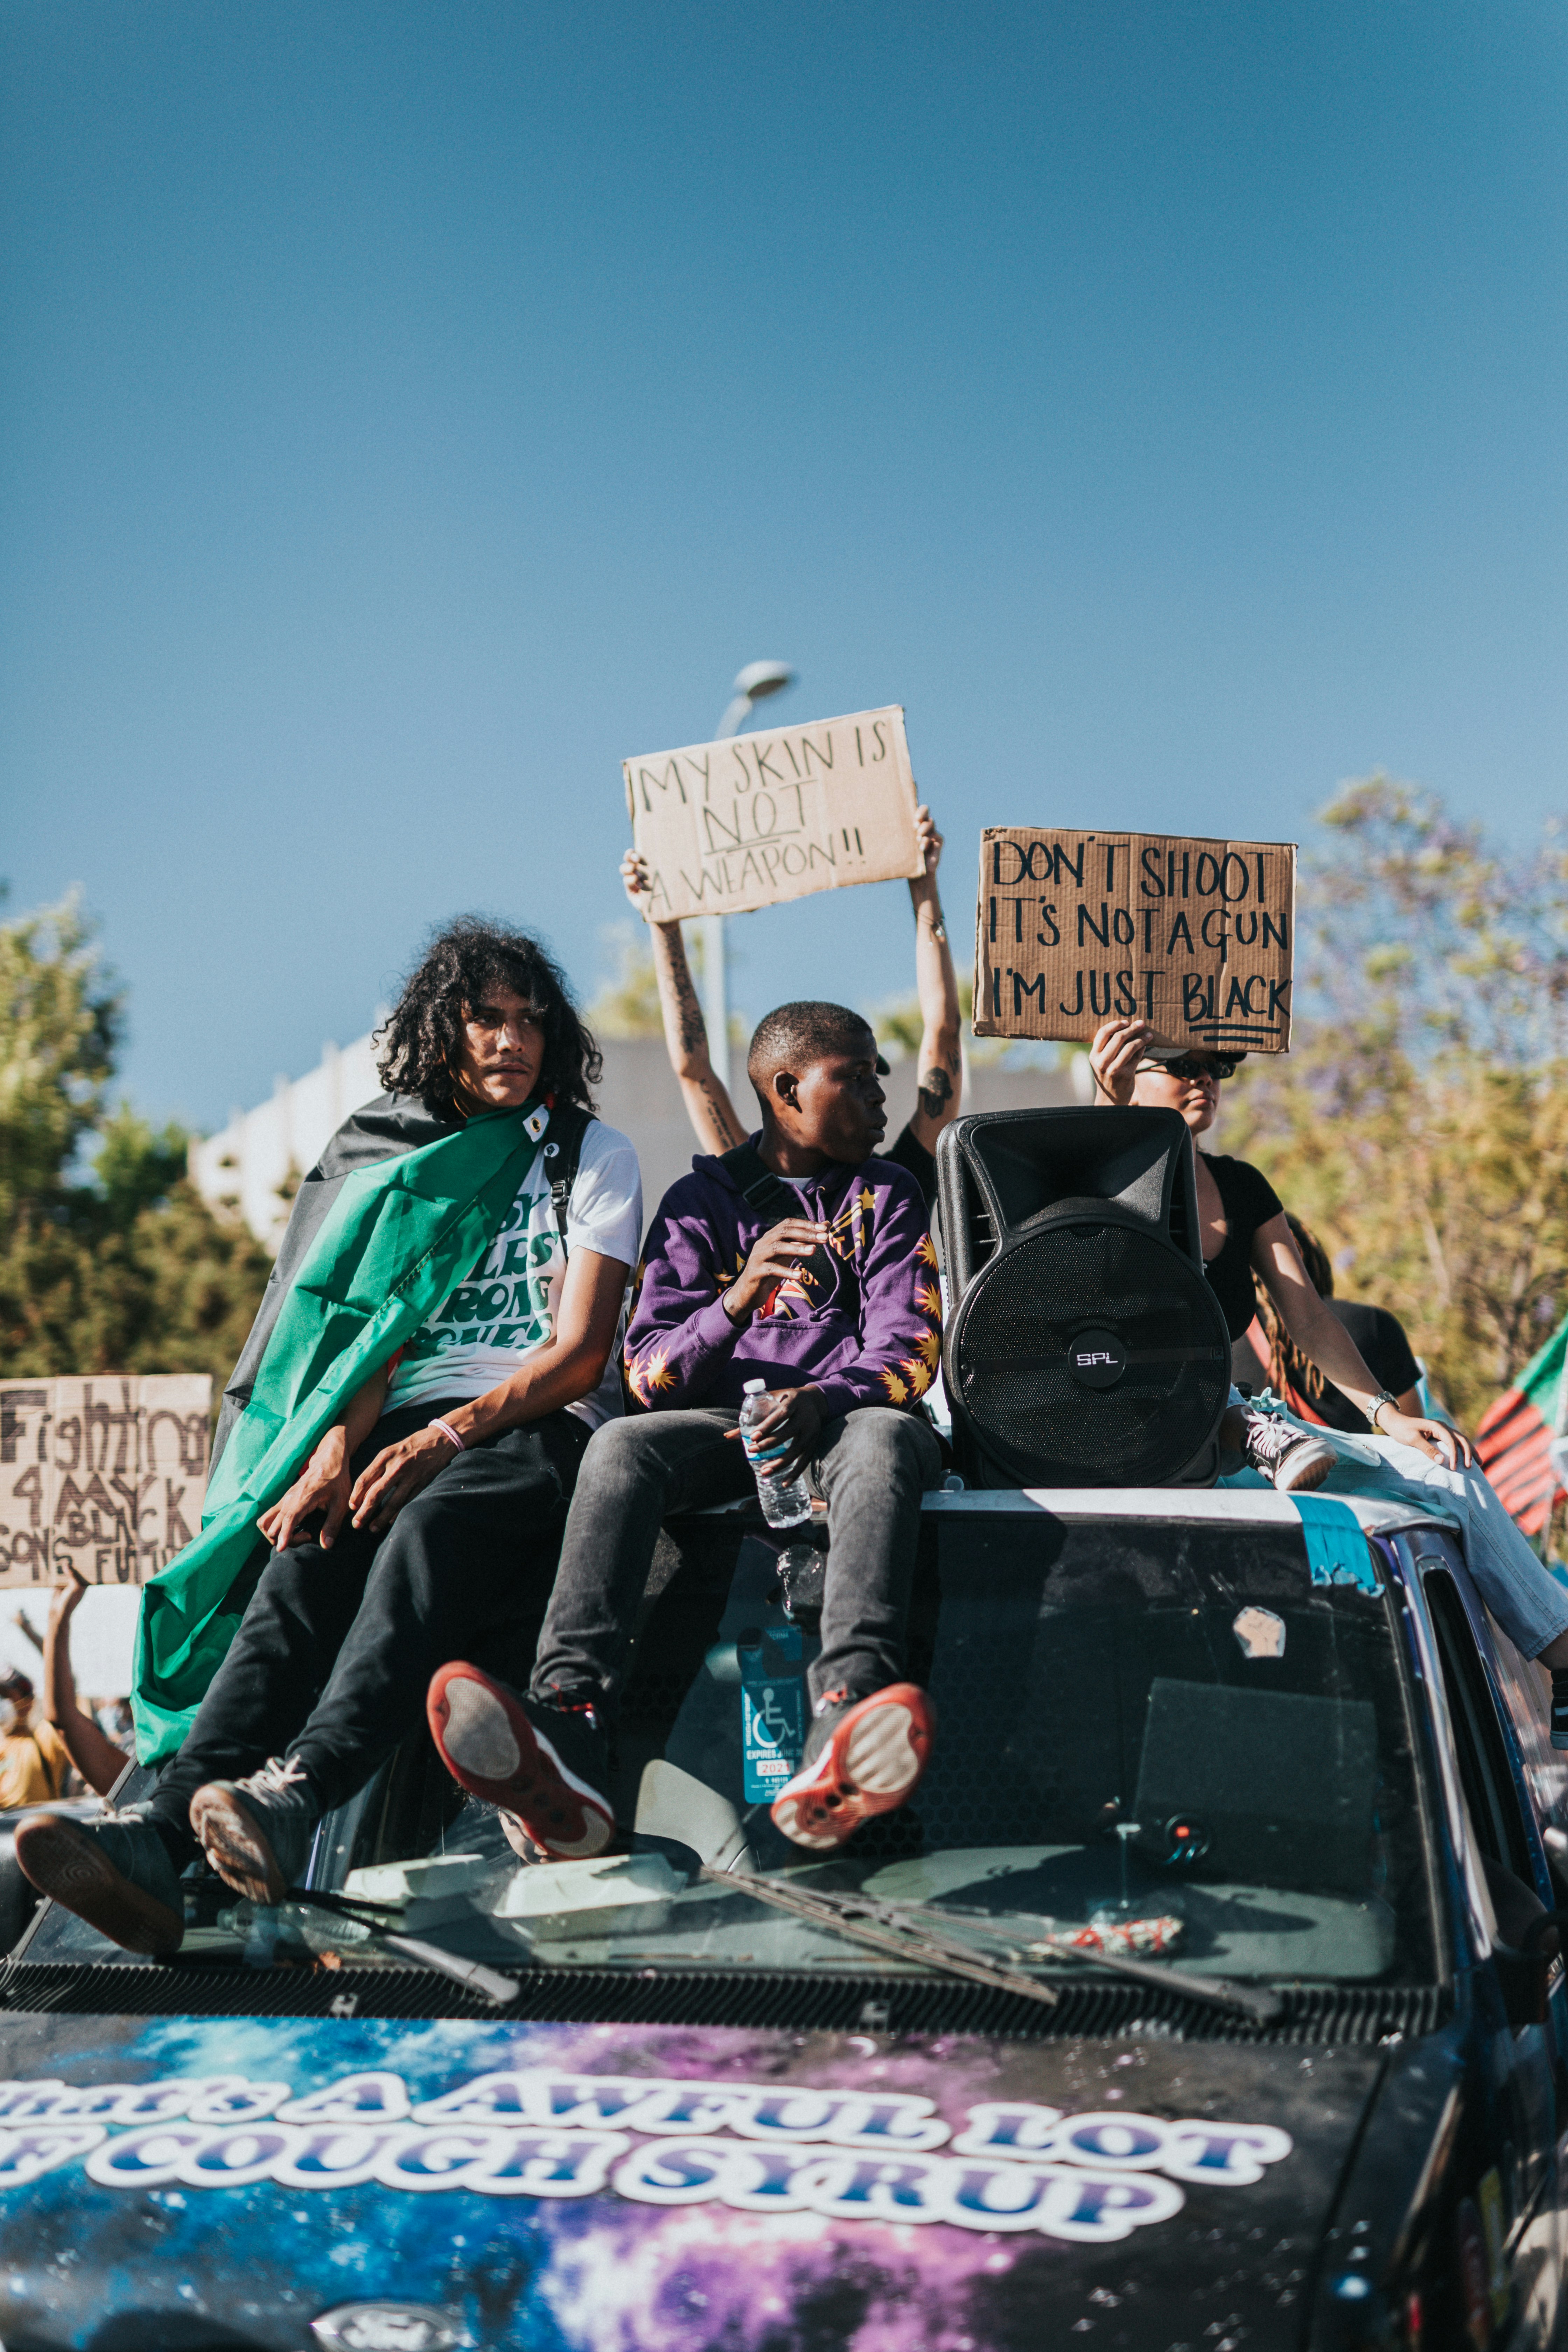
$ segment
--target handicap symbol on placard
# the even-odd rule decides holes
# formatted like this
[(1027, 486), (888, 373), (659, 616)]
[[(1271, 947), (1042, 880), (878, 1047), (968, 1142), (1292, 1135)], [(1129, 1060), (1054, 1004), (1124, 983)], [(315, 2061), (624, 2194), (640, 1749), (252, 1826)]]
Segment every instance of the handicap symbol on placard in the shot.
[[(805, 1688), (799, 1675), (760, 1673), (762, 1651), (742, 1654), (742, 1737), (745, 1797), (752, 1803), (774, 1795), (797, 1768), (805, 1744)], [(799, 1655), (800, 1635), (793, 1627), (778, 1646)]]

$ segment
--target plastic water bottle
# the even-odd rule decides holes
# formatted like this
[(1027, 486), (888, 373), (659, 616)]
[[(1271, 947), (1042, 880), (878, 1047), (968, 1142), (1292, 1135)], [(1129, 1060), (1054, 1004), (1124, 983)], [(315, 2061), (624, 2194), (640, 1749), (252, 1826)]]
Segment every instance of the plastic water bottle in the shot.
[[(770, 1528), (782, 1528), (795, 1526), (810, 1518), (812, 1496), (803, 1478), (783, 1481), (774, 1476), (758, 1475), (757, 1486), (764, 1517)], [(767, 1384), (759, 1379), (746, 1382), (739, 1423), (747, 1457), (754, 1467), (781, 1458), (789, 1448), (785, 1439), (758, 1449), (750, 1433), (752, 1426), (767, 1409)]]

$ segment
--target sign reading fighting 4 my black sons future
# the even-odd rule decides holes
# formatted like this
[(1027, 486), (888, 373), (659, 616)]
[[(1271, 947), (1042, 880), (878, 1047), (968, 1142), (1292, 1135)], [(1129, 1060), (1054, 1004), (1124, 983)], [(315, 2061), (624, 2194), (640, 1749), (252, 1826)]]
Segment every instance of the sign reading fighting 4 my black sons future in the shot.
[(977, 1035), (1068, 1041), (1089, 1040), (1107, 1018), (1138, 1016), (1152, 1023), (1158, 1043), (1233, 1052), (1279, 1053), (1289, 1049), (1295, 917), (1295, 845), (997, 826), (982, 833), (973, 1026)]

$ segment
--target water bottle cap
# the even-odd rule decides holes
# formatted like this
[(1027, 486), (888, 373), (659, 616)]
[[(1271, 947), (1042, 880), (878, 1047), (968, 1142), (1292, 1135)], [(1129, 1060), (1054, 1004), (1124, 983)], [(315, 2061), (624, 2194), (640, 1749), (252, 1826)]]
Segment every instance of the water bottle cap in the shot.
[(749, 1395), (766, 1392), (766, 1382), (761, 1379), (756, 1379), (743, 1382), (743, 1393)]

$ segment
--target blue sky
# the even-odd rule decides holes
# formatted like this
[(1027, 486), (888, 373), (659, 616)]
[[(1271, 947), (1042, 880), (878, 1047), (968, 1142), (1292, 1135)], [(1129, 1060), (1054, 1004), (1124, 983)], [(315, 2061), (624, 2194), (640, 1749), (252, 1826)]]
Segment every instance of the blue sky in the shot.
[[(1339, 779), (1384, 765), (1518, 839), (1563, 803), (1565, 31), (1556, 7), (1428, 0), (1081, 0), (1081, 5), (574, 5), (5, 1), (0, 7), (0, 736), (13, 909), (80, 885), (132, 995), (127, 1086), (144, 1108), (211, 1126), (364, 1027), (431, 921), (474, 906), (544, 930), (586, 994), (606, 970), (623, 835), (620, 758), (708, 735), (742, 661), (781, 655), (802, 673), (781, 718), (904, 702), (917, 774), (946, 828), (954, 937), (968, 927), (979, 826), (1031, 820), (1296, 837)], [(733, 994), (751, 1014), (799, 992), (876, 1001), (910, 984), (908, 898), (886, 886), (737, 922)]]

